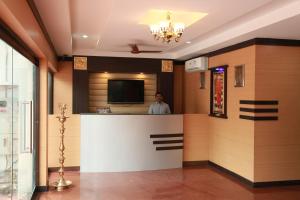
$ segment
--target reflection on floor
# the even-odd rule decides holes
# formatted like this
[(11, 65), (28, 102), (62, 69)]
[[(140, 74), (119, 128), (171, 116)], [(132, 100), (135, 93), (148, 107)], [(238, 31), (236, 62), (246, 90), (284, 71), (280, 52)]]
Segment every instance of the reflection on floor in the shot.
[[(37, 199), (44, 200), (75, 200), (79, 199), (84, 200), (160, 200), (248, 200), (300, 200), (300, 186), (279, 187), (252, 189), (244, 185), (230, 177), (211, 168), (186, 168), (184, 169), (178, 169), (151, 171), (118, 173), (90, 173), (66, 172), (66, 178), (72, 180), (75, 186), (63, 192), (57, 192), (52, 189), (48, 192), (40, 193)], [(56, 173), (50, 174), (50, 182), (54, 181), (57, 177)]]

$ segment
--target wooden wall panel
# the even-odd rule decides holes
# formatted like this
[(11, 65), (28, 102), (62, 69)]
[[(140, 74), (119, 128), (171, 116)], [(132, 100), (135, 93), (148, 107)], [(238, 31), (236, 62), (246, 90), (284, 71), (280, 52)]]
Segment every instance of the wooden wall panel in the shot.
[(88, 91), (89, 75), (88, 71), (82, 70), (73, 70), (73, 85), (72, 83), (73, 89), (73, 97), (72, 101), (73, 105), (73, 112), (74, 114), (87, 113), (88, 111)]
[(174, 95), (173, 99), (174, 103), (174, 114), (182, 114), (183, 112), (183, 102), (184, 94), (183, 90), (184, 78), (185, 70), (184, 65), (177, 65), (179, 66), (174, 66), (174, 81), (173, 85), (174, 85), (173, 91), (174, 89), (173, 95)]
[[(228, 65), (228, 119), (224, 119), (208, 117), (210, 97), (210, 72), (206, 71), (205, 89), (199, 89), (200, 77), (200, 72), (185, 73), (184, 90), (184, 106), (185, 112), (188, 117), (185, 118), (185, 129), (188, 135), (189, 130), (195, 128), (195, 133), (187, 136), (188, 140), (184, 142), (186, 143), (184, 151), (185, 159), (192, 159), (188, 156), (195, 155), (198, 150), (198, 155), (202, 153), (202, 159), (207, 153), (207, 159), (252, 181), (254, 180), (254, 122), (240, 119), (239, 116), (239, 100), (244, 99), (254, 99), (255, 63), (255, 45), (237, 50), (209, 58), (209, 67)], [(246, 71), (246, 85), (242, 88), (238, 88), (234, 87), (234, 66), (244, 64)], [(203, 131), (207, 133), (206, 137), (202, 137), (201, 146), (187, 143), (198, 139)], [(203, 113), (194, 119), (187, 114)], [(203, 144), (207, 144), (208, 150), (204, 148)]]
[[(152, 103), (156, 100), (154, 96), (156, 91), (157, 85), (157, 78), (156, 74), (143, 74), (121, 73), (90, 73), (89, 78), (89, 112), (96, 112), (97, 107), (110, 106), (113, 113), (147, 113), (150, 105)], [(107, 104), (107, 94), (108, 80), (111, 79), (128, 79), (145, 80), (144, 90), (145, 88), (144, 100), (145, 100), (144, 104)]]
[(38, 176), (38, 181), (37, 185), (44, 186), (48, 184), (48, 154), (49, 150), (48, 137), (48, 126), (49, 128), (48, 119), (48, 65), (47, 60), (43, 59), (44, 60), (40, 60), (39, 71), (39, 101), (38, 99), (40, 109), (39, 110), (39, 119), (38, 142), (37, 146), (38, 154), (38, 161), (37, 159), (38, 164), (37, 169), (39, 173)]
[[(211, 161), (248, 179), (255, 182), (281, 181), (288, 180), (300, 180), (300, 127), (299, 120), (300, 106), (298, 102), (300, 95), (300, 83), (299, 79), (300, 75), (299, 69), (300, 63), (300, 48), (298, 47), (256, 45), (214, 56), (209, 58), (209, 66), (213, 67), (228, 64), (228, 119), (208, 118), (208, 123), (198, 120), (203, 125), (208, 127), (209, 142), (208, 159)], [(240, 109), (239, 100), (275, 100), (279, 101), (279, 105), (243, 105), (244, 108), (278, 108), (278, 112), (274, 113), (268, 113), (268, 116), (277, 116), (280, 118), (276, 121), (251, 121), (239, 119), (239, 114), (244, 113)], [(203, 112), (204, 106), (200, 103), (205, 102), (209, 103), (209, 96), (198, 97), (201, 91), (196, 87), (199, 82), (199, 74), (195, 73), (185, 73), (185, 100), (184, 105), (186, 113), (196, 113)], [(234, 65), (245, 64), (245, 87), (239, 88), (234, 87)], [(188, 148), (190, 144), (186, 144), (184, 155), (190, 155), (193, 151)], [(266, 113), (252, 113), (246, 112), (250, 116), (264, 116)], [(195, 135), (190, 135), (192, 139), (198, 137)], [(186, 123), (186, 128), (192, 126)], [(204, 151), (198, 146), (198, 150)]]
[(209, 141), (208, 137), (209, 137), (208, 115), (204, 114), (184, 114), (184, 120), (183, 124), (184, 128), (184, 150), (183, 161), (204, 161), (208, 160), (208, 153)]
[[(200, 113), (199, 103), (198, 94), (200, 91), (198, 85), (199, 87), (199, 82), (200, 74), (196, 72), (192, 73), (189, 73), (185, 72), (185, 74), (184, 81), (185, 79), (184, 86), (184, 113), (189, 114), (193, 114)], [(207, 101), (207, 99), (203, 99), (203, 101)], [(201, 98), (200, 101), (202, 100)]]
[(109, 57), (87, 56), (87, 71), (75, 70), (73, 72), (73, 114), (88, 113), (88, 94), (84, 93), (87, 92), (89, 87), (88, 78), (88, 73), (102, 73), (106, 72), (113, 73), (134, 73), (157, 74), (157, 86), (156, 90), (163, 93), (165, 102), (169, 104), (171, 111), (173, 111), (173, 72), (161, 72), (162, 63), (161, 59), (135, 58)]
[(169, 104), (169, 106), (172, 113), (173, 111), (173, 77), (173, 73), (167, 72), (163, 72), (165, 73), (161, 73), (157, 74), (158, 84), (158, 91), (159, 91), (163, 94), (164, 98), (164, 101)]
[[(228, 119), (223, 119), (211, 117), (209, 119), (209, 160), (244, 177), (250, 181), (254, 181), (254, 122), (252, 121), (244, 120), (239, 118), (240, 110), (239, 112), (240, 102), (238, 101), (245, 99), (254, 99), (255, 93), (254, 83), (255, 81), (255, 46), (251, 46), (223, 54), (215, 56), (209, 58), (209, 67), (214, 67), (224, 65), (228, 65), (228, 89), (227, 87), (228, 102), (227, 106), (228, 112)], [(234, 86), (234, 66), (245, 64), (245, 87), (238, 88)], [(204, 101), (209, 102), (209, 97), (208, 95)]]
[(209, 114), (209, 109), (210, 83), (210, 72), (206, 70), (205, 75), (205, 89), (200, 89), (200, 72), (188, 72), (190, 73), (185, 72), (184, 77), (184, 113), (193, 114)]
[(58, 72), (54, 74), (53, 81), (53, 109), (54, 113), (58, 113), (58, 105), (62, 103), (67, 104), (68, 108), (67, 114), (68, 112), (68, 114), (72, 113), (72, 109), (73, 105), (72, 100), (72, 93), (73, 95), (72, 88), (72, 79), (73, 81), (72, 74), (72, 62), (59, 62), (58, 65)]
[(255, 99), (278, 100), (279, 104), (278, 120), (269, 122), (255, 122), (255, 181), (269, 181), (292, 180), (300, 180), (300, 125), (299, 120), (300, 106), (299, 102), (300, 96), (300, 80), (299, 82), (300, 73), (299, 69), (300, 63), (300, 47), (268, 46), (258, 45), (256, 48), (256, 66)]
[[(197, 147), (199, 152), (208, 153), (208, 159), (213, 162), (246, 178), (252, 181), (254, 180), (254, 122), (245, 120), (239, 119), (239, 100), (244, 99), (254, 99), (255, 65), (255, 46), (248, 47), (215, 56), (209, 58), (209, 67), (228, 65), (228, 110), (228, 119), (223, 119), (211, 117), (207, 117), (207, 121), (198, 119), (198, 126), (201, 126), (201, 130), (207, 130), (208, 137), (202, 142), (208, 144), (208, 151), (206, 151), (200, 146)], [(200, 77), (200, 72), (185, 73), (184, 90), (184, 108), (186, 114), (201, 113), (207, 116), (209, 112), (210, 92), (210, 73), (208, 70), (205, 75), (205, 89), (199, 89)], [(238, 88), (234, 87), (234, 66), (239, 65), (244, 63), (246, 71), (246, 85), (242, 88)], [(184, 151), (184, 155), (190, 155), (194, 152), (187, 146)], [(190, 140), (197, 139), (197, 134), (190, 136)], [(186, 127), (191, 126), (187, 122)], [(201, 132), (199, 128), (198, 134)]]

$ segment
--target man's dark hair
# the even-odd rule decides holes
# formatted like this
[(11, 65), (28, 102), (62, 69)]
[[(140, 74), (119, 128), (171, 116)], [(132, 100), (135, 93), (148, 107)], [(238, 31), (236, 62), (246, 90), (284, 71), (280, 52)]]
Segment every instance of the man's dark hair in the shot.
[(159, 95), (163, 96), (161, 92), (157, 91), (155, 94), (155, 96)]

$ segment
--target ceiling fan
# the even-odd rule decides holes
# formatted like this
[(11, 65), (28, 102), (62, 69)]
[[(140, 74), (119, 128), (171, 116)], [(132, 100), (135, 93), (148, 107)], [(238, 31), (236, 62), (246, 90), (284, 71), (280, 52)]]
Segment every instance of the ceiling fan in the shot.
[(137, 45), (138, 44), (129, 44), (130, 48), (131, 46), (131, 51), (129, 51), (133, 54), (146, 53), (159, 53), (163, 51), (154, 51), (140, 50), (139, 49)]

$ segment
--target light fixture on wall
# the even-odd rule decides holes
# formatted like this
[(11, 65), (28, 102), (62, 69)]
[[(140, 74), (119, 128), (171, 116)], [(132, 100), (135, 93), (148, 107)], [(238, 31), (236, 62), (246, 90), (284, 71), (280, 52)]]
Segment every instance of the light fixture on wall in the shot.
[(156, 40), (160, 40), (160, 39), (164, 42), (169, 43), (174, 39), (175, 42), (179, 42), (180, 39), (183, 33), (185, 26), (183, 23), (178, 23), (180, 22), (173, 23), (171, 19), (171, 13), (167, 11), (167, 15), (166, 20), (161, 21), (157, 24), (154, 24), (150, 25), (150, 30), (152, 34)]

